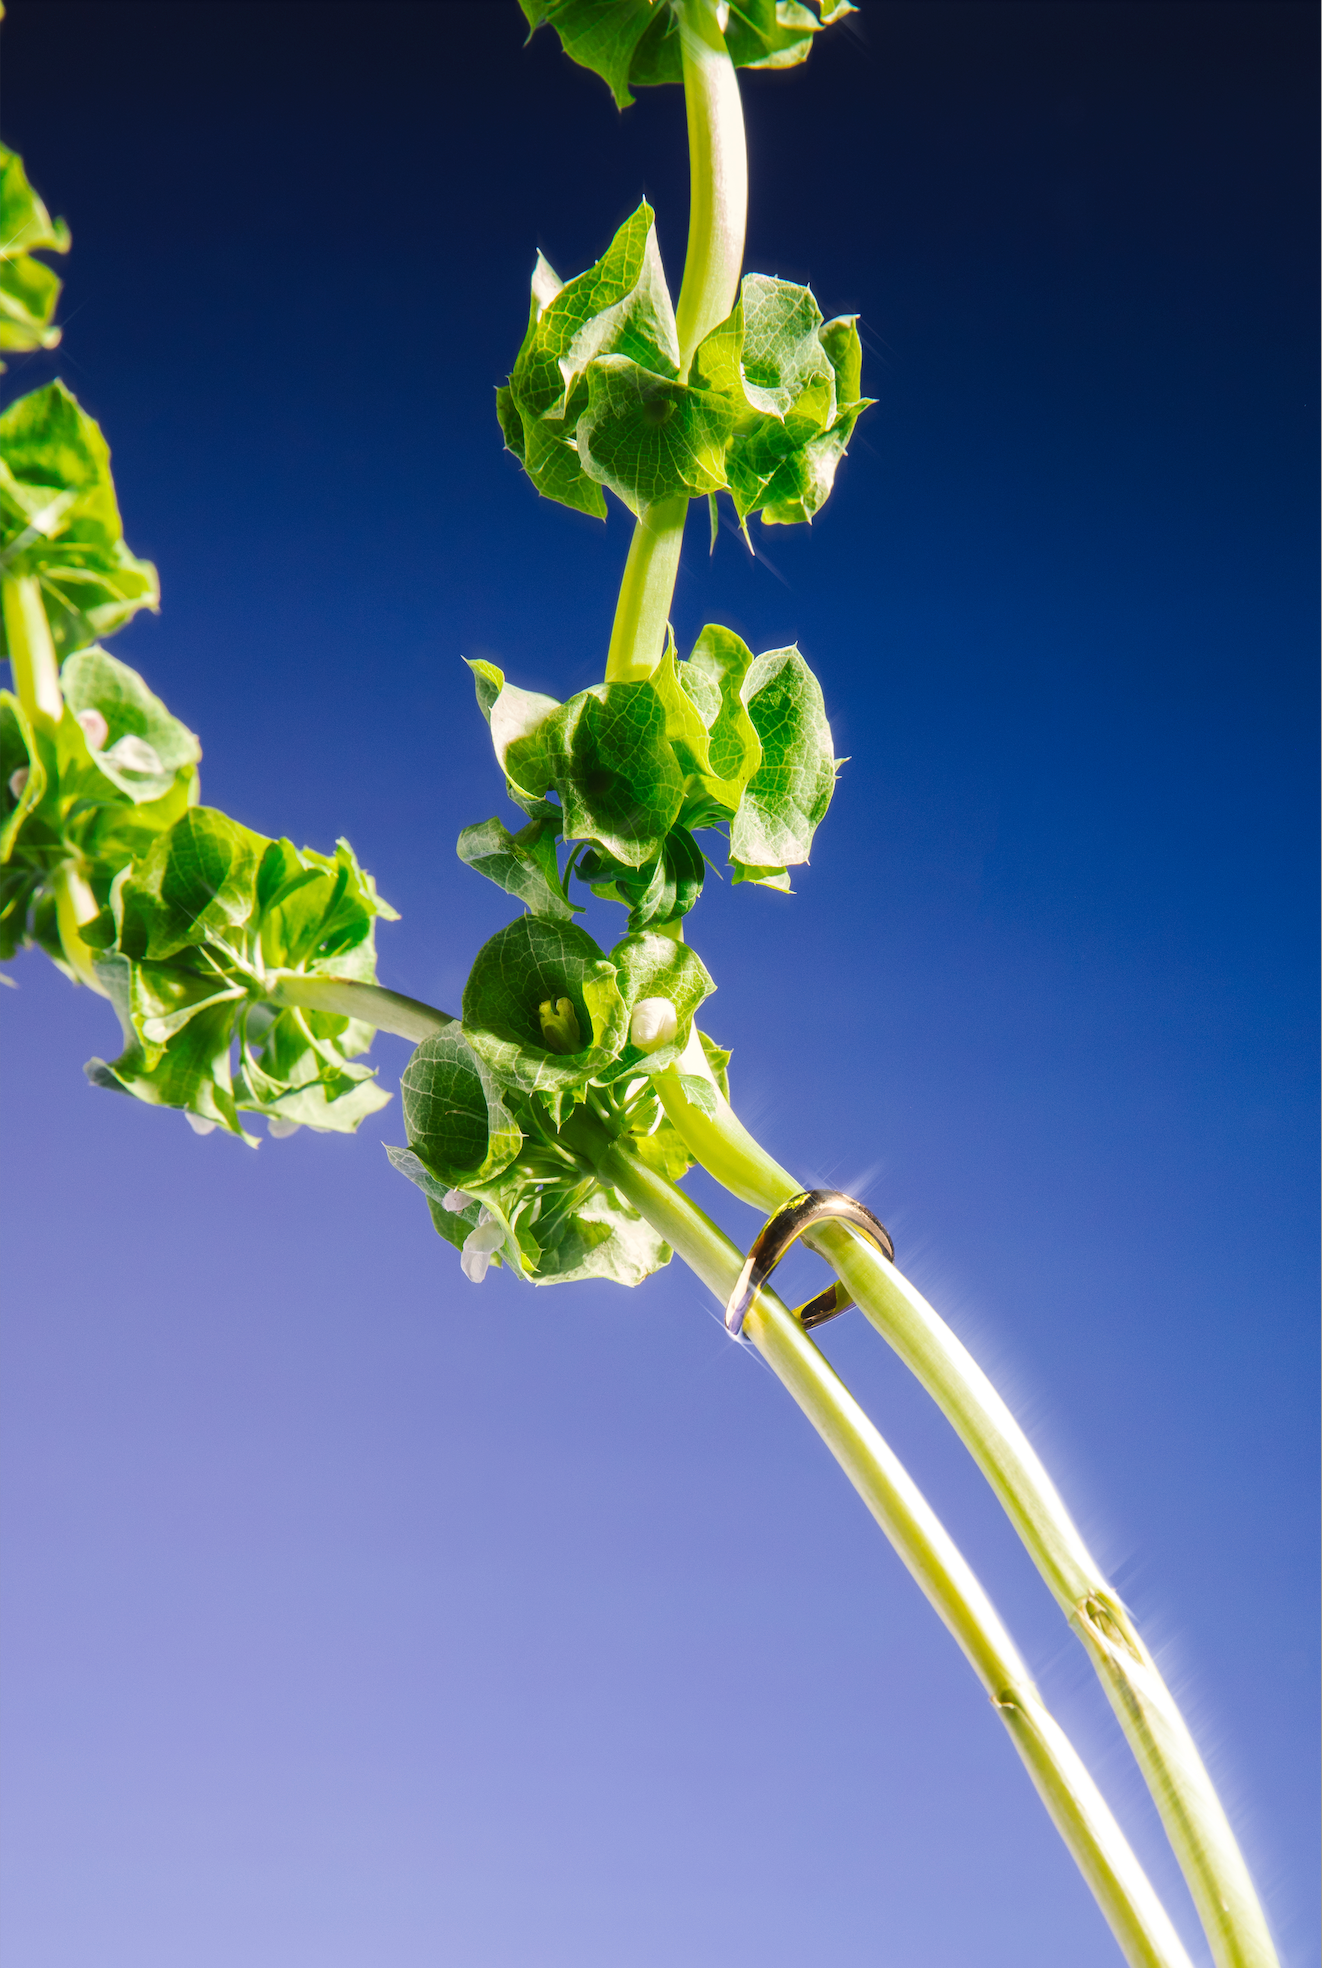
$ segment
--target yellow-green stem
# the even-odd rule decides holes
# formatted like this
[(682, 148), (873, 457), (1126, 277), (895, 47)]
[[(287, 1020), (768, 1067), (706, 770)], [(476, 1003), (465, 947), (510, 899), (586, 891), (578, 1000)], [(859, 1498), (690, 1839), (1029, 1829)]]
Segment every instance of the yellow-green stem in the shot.
[[(680, 0), (679, 24), (690, 160), (690, 219), (684, 275), (676, 311), (681, 378), (686, 377), (694, 349), (706, 333), (733, 310), (742, 266), (747, 210), (747, 158), (738, 80), (719, 26), (715, 0)], [(689, 500), (681, 495), (644, 508), (637, 517), (613, 624), (605, 675), (608, 682), (641, 681), (651, 674), (663, 655)]]
[[(748, 1312), (744, 1332), (818, 1432), (976, 1672), (1130, 1964), (1186, 1968), (1188, 1956), (1104, 1799), (1070, 1743), (1043, 1704), (1017, 1651), (979, 1582), (904, 1468), (798, 1322), (771, 1291), (762, 1291)], [(738, 1278), (743, 1255), (684, 1193), (619, 1144), (598, 1136), (594, 1158), (602, 1179), (611, 1183), (670, 1243), (723, 1304)], [(588, 1131), (578, 1122), (581, 1144), (592, 1152)]]
[[(1276, 1968), (1277, 1958), (1262, 1910), (1234, 1836), (1186, 1724), (1125, 1609), (1086, 1546), (1034, 1450), (1008, 1408), (972, 1357), (913, 1285), (868, 1244), (842, 1224), (822, 1224), (805, 1239), (830, 1262), (858, 1305), (940, 1406), (976, 1460), (1090, 1656), (1149, 1786), (1198, 1910), (1218, 1968)], [(656, 1078), (665, 1111), (697, 1159), (733, 1194), (769, 1213), (803, 1187), (750, 1136), (713, 1085), (717, 1113), (711, 1118), (687, 1101), (675, 1069)], [(696, 1037), (680, 1063), (683, 1073), (711, 1077)]]
[(89, 922), (99, 913), (99, 906), (89, 885), (79, 869), (72, 862), (63, 864), (55, 873), (52, 883), (61, 945), (68, 968), (74, 979), (103, 996), (110, 995), (96, 974), (92, 953), (79, 933), (80, 927)]
[(16, 694), (27, 715), (41, 711), (58, 722), (63, 709), (57, 660), (37, 578), (30, 576), (9, 576), (0, 583), (0, 604)]

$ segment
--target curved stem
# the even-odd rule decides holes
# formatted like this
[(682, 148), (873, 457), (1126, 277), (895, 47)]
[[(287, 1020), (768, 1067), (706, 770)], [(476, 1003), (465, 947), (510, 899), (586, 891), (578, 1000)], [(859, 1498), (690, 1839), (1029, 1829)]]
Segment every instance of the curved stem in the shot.
[[(904, 1468), (798, 1322), (773, 1293), (762, 1291), (744, 1322), (746, 1335), (819, 1433), (977, 1674), (1130, 1964), (1187, 1968), (1188, 1955), (1104, 1799), (1071, 1745), (1040, 1699), (1025, 1665), (979, 1582)], [(743, 1255), (679, 1188), (640, 1162), (630, 1149), (598, 1141), (594, 1155), (599, 1175), (628, 1199), (724, 1303), (738, 1278)]]
[(370, 983), (294, 973), (276, 974), (267, 995), (270, 1003), (286, 1007), (301, 1007), (352, 1018), (419, 1043), (455, 1021), (450, 1015), (409, 997)]
[[(858, 1305), (945, 1413), (993, 1488), (1025, 1546), (1089, 1654), (1149, 1786), (1198, 1910), (1218, 1968), (1275, 1968), (1277, 1956), (1240, 1850), (1187, 1726), (1126, 1611), (1084, 1542), (1027, 1437), (982, 1370), (921, 1294), (884, 1258), (844, 1225), (822, 1224), (805, 1239), (830, 1262)], [(770, 1213), (803, 1187), (750, 1136), (716, 1089), (716, 1115), (711, 1119), (687, 1101), (674, 1069), (656, 1078), (664, 1109), (696, 1158), (735, 1195)], [(696, 1035), (678, 1070), (711, 1078)]]
[(89, 922), (101, 911), (88, 882), (72, 862), (62, 865), (54, 874), (52, 882), (60, 941), (68, 969), (75, 981), (86, 986), (101, 996), (110, 996), (97, 975), (92, 953), (79, 934), (80, 927)]
[[(679, 22), (690, 161), (690, 219), (684, 275), (676, 311), (682, 380), (698, 343), (734, 307), (742, 266), (747, 209), (747, 155), (738, 80), (718, 23), (715, 0), (679, 0)], [(608, 682), (645, 680), (663, 655), (689, 500), (681, 495), (643, 509), (638, 515), (614, 618), (605, 674)]]
[(0, 606), (16, 695), (29, 717), (39, 710), (58, 722), (64, 710), (57, 661), (38, 581), (35, 576), (8, 576), (0, 584)]
[(608, 653), (605, 675), (606, 682), (632, 682), (644, 680), (656, 668), (664, 652), (669, 615), (678, 568), (689, 501), (682, 495), (644, 508), (637, 518), (619, 594)]

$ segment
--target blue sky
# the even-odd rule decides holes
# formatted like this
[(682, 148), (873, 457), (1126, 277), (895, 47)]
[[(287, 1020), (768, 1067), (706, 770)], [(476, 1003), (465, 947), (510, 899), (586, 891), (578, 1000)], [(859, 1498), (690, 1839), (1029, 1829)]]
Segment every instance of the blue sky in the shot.
[[(1318, 1960), (1315, 1805), (1314, 14), (1300, 4), (872, 4), (794, 73), (745, 78), (753, 184), (748, 266), (812, 283), (827, 313), (859, 312), (873, 409), (815, 527), (753, 531), (762, 559), (693, 525), (674, 606), (680, 646), (718, 619), (762, 649), (797, 640), (822, 679), (845, 775), (793, 900), (710, 882), (689, 935), (720, 984), (707, 1026), (733, 1053), (735, 1104), (784, 1163), (864, 1196), (894, 1231), (899, 1259), (996, 1377), (1163, 1659), (1232, 1810), (1291, 1968)], [(81, 1062), (114, 1044), (109, 1010), (26, 954), (4, 999), (7, 1946), (23, 1967), (612, 1968), (1111, 1963), (1116, 1950), (967, 1668), (807, 1427), (677, 1264), (641, 1288), (469, 1286), (377, 1144), (403, 1139), (396, 1102), (351, 1141), (302, 1135), (252, 1152), (86, 1086)], [(673, 278), (682, 264), (686, 163), (678, 92), (646, 94), (626, 116), (508, 5), (13, 5), (6, 23), (6, 135), (73, 232), (61, 351), (11, 368), (15, 391), (60, 372), (108, 432), (130, 545), (160, 563), (164, 606), (113, 644), (202, 736), (204, 796), (250, 826), (324, 848), (346, 833), (404, 919), (379, 936), (383, 982), (455, 1009), (472, 954), (511, 910), (452, 854), (460, 827), (506, 809), (462, 655), (561, 697), (599, 678), (627, 532), (540, 503), (500, 444), (490, 396), (518, 346), (534, 249), (575, 273), (646, 192)], [(950, 1524), (1196, 1946), (1173, 1862), (1089, 1671), (975, 1470), (883, 1343), (854, 1316), (823, 1345)], [(757, 1220), (696, 1176), (689, 1185), (741, 1242)]]

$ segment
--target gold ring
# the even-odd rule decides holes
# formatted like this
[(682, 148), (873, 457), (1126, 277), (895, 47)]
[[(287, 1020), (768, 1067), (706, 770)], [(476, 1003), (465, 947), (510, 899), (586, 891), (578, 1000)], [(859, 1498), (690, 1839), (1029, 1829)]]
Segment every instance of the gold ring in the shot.
[[(766, 1222), (750, 1249), (726, 1308), (725, 1325), (732, 1336), (739, 1337), (750, 1303), (793, 1243), (820, 1220), (840, 1220), (859, 1230), (890, 1261), (894, 1260), (894, 1246), (887, 1230), (864, 1204), (835, 1191), (821, 1189), (800, 1192), (787, 1200)], [(794, 1315), (807, 1330), (819, 1325), (849, 1308), (854, 1303), (842, 1284), (837, 1281), (795, 1310)]]

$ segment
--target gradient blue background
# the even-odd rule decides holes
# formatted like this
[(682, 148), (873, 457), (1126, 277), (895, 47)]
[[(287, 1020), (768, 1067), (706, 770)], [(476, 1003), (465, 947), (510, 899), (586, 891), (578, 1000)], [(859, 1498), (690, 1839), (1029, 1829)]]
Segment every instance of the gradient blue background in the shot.
[[(733, 1050), (737, 1103), (783, 1161), (866, 1196), (894, 1230), (901, 1261), (997, 1377), (1160, 1653), (1221, 1783), (1291, 1968), (1317, 1960), (1313, 1285), (1313, 9), (1300, 4), (872, 5), (796, 73), (746, 78), (754, 191), (748, 264), (812, 283), (827, 311), (861, 312), (873, 410), (814, 530), (755, 532), (764, 567), (726, 533), (710, 563), (696, 517), (674, 607), (681, 643), (718, 618), (764, 649), (797, 638), (820, 674), (847, 769), (794, 901), (710, 882), (691, 936), (721, 985), (706, 1023)], [(677, 1264), (641, 1289), (471, 1287), (377, 1144), (402, 1138), (397, 1104), (350, 1141), (304, 1135), (252, 1152), (86, 1086), (81, 1061), (115, 1044), (109, 1009), (26, 955), (4, 1000), (7, 1638), (5, 1931), (11, 1968), (741, 1968), (1109, 1965), (1115, 1949), (973, 1677), (806, 1425)], [(598, 677), (627, 533), (540, 503), (500, 446), (490, 400), (520, 338), (533, 248), (574, 273), (646, 190), (677, 278), (687, 189), (679, 93), (651, 94), (626, 116), (507, 5), (13, 4), (5, 31), (5, 131), (74, 233), (60, 353), (12, 365), (16, 390), (61, 372), (109, 432), (130, 544), (160, 562), (165, 606), (114, 644), (203, 736), (205, 796), (254, 827), (326, 848), (344, 831), (404, 916), (380, 936), (383, 981), (454, 1007), (473, 951), (511, 909), (452, 855), (459, 827), (505, 809), (461, 653), (562, 696)], [(949, 1520), (1205, 1960), (1153, 1813), (1086, 1665), (968, 1458), (857, 1316), (824, 1334), (826, 1349)], [(710, 1204), (741, 1241), (756, 1219), (727, 1198)]]

